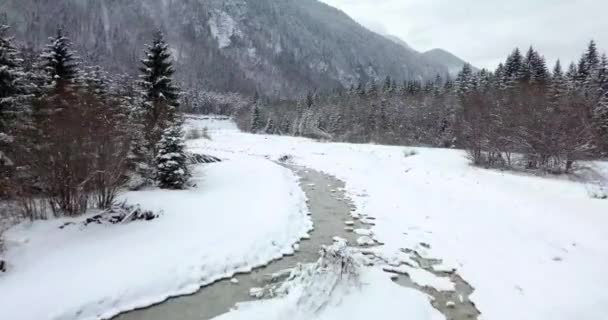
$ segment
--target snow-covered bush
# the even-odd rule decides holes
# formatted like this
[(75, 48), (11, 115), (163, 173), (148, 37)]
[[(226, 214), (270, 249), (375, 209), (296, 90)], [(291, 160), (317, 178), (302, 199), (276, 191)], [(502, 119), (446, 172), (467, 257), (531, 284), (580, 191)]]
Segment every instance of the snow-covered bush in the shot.
[(134, 221), (142, 220), (149, 221), (157, 218), (160, 215), (149, 210), (144, 210), (138, 205), (129, 205), (124, 202), (117, 204), (113, 205), (110, 209), (106, 210), (104, 214), (98, 217), (105, 217), (98, 220), (101, 221), (107, 221), (114, 224), (119, 223), (126, 223)]
[(168, 189), (184, 189), (190, 177), (188, 168), (184, 142), (181, 127), (176, 125), (165, 130), (161, 139), (157, 146), (158, 152), (156, 160), (157, 169), (156, 180), (160, 188)]
[(316, 263), (298, 265), (297, 267), (292, 270), (288, 278), (282, 284), (271, 286), (264, 288), (258, 296), (277, 297), (287, 296), (289, 299), (293, 299), (300, 309), (307, 312), (314, 313), (321, 311), (327, 304), (337, 290), (348, 290), (361, 286), (359, 274), (362, 267), (361, 259), (353, 249), (348, 247), (345, 242), (337, 242), (330, 246), (324, 246), (320, 252), (320, 257)]

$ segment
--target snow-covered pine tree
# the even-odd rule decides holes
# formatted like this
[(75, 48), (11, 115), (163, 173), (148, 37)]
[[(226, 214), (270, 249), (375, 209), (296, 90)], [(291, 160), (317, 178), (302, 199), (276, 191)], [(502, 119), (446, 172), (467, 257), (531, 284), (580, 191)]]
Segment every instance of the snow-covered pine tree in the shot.
[(263, 125), (261, 117), (260, 110), (257, 103), (253, 105), (251, 115), (251, 127), (250, 129), (252, 133), (258, 133), (263, 127)]
[(185, 147), (181, 125), (173, 125), (165, 129), (161, 138), (157, 146), (158, 152), (156, 159), (156, 180), (160, 188), (167, 189), (184, 189), (187, 185), (188, 180), (190, 177), (185, 151)]
[(265, 127), (264, 132), (267, 134), (275, 134), (276, 129), (275, 128), (274, 122), (272, 118), (269, 118)]
[(310, 91), (307, 93), (306, 100), (306, 108), (307, 110), (312, 108), (314, 106), (315, 102), (315, 93)]
[(383, 93), (390, 93), (393, 87), (392, 82), (392, 80), (390, 76), (387, 76), (384, 81), (383, 88), (382, 87)]
[(524, 59), (520, 51), (517, 47), (508, 57), (505, 64), (505, 76), (507, 81), (520, 80), (522, 76), (523, 67), (524, 67), (523, 61)]
[(378, 96), (378, 87), (375, 79), (373, 79), (369, 82), (367, 90), (367, 96), (373, 98), (377, 98)]
[(99, 66), (95, 66), (91, 67), (85, 67), (83, 73), (82, 77), (82, 81), (86, 87), (88, 91), (96, 95), (100, 98), (107, 98), (112, 82), (107, 72), (106, 72)]
[(53, 143), (60, 143), (50, 137), (57, 133), (55, 115), (68, 108), (75, 110), (79, 108), (68, 100), (75, 98), (75, 89), (80, 85), (81, 71), (77, 56), (71, 47), (72, 43), (60, 27), (55, 36), (49, 38), (49, 42), (41, 53), (35, 66), (33, 79), (38, 86), (36, 90), (37, 99), (33, 102), (32, 113), (32, 119), (35, 132), (32, 143), (38, 146), (43, 145), (50, 148)]
[(608, 91), (602, 97), (599, 102), (596, 106), (593, 111), (593, 117), (594, 125), (598, 133), (599, 139), (599, 147), (604, 156), (608, 155)]
[(343, 127), (343, 119), (342, 110), (338, 109), (339, 107), (336, 106), (332, 113), (330, 117), (330, 121), (329, 132), (331, 134), (335, 137), (341, 133), (342, 133)]
[(174, 83), (173, 78), (174, 70), (170, 50), (161, 31), (157, 31), (154, 35), (152, 44), (146, 46), (145, 56), (141, 62), (143, 66), (139, 69), (142, 73), (140, 77), (140, 85), (143, 92), (143, 98), (144, 132), (148, 150), (152, 150), (152, 154), (156, 154), (156, 146), (160, 140), (166, 128), (176, 125), (179, 102), (178, 102), (180, 90)]
[(49, 89), (62, 90), (66, 89), (71, 86), (77, 84), (80, 74), (80, 69), (77, 57), (71, 48), (72, 44), (68, 37), (66, 37), (62, 29), (58, 28), (56, 36), (49, 38), (49, 42), (40, 57), (39, 68), (47, 78), (45, 84)]
[(465, 63), (462, 69), (459, 73), (457, 77), (455, 82), (456, 92), (460, 95), (464, 94), (470, 91), (474, 87), (473, 80), (473, 72), (472, 67), (469, 63)]
[(546, 84), (549, 79), (549, 74), (544, 57), (543, 57), (536, 51), (531, 46), (524, 60), (521, 79), (527, 81), (534, 83), (541, 84)]
[(595, 43), (592, 39), (588, 46), (586, 51), (583, 55), (579, 61), (578, 68), (578, 80), (581, 85), (589, 85), (593, 78), (595, 73), (598, 69), (600, 62), (600, 57)]
[(398, 87), (397, 82), (393, 80), (391, 86), (391, 87), (389, 91), (390, 94), (394, 94), (398, 92)]
[(291, 121), (289, 117), (284, 117), (281, 121), (278, 130), (280, 135), (281, 134), (291, 134)]
[[(14, 45), (12, 39), (8, 35), (9, 26), (0, 25), (0, 180), (0, 189), (2, 189), (5, 181), (9, 176), (14, 164), (11, 153), (15, 153), (18, 142), (16, 138), (16, 132), (22, 128), (27, 121), (29, 114), (29, 108), (26, 102), (28, 95), (28, 82), (27, 77), (21, 65), (21, 60), (18, 56), (18, 51)], [(0, 195), (5, 190), (0, 190)]]
[(570, 63), (567, 72), (566, 70), (565, 79), (567, 84), (570, 90), (574, 90), (576, 86), (576, 84), (578, 76), (578, 70), (576, 64), (572, 63)]
[(562, 69), (560, 60), (557, 61), (552, 72), (551, 83), (549, 90), (549, 102), (554, 111), (558, 106), (564, 94), (566, 94), (567, 88), (567, 79), (566, 79)]
[(595, 89), (600, 96), (598, 101), (594, 107), (592, 116), (593, 118), (593, 125), (598, 137), (597, 146), (602, 156), (608, 156), (608, 58), (604, 53), (601, 57), (598, 67)]

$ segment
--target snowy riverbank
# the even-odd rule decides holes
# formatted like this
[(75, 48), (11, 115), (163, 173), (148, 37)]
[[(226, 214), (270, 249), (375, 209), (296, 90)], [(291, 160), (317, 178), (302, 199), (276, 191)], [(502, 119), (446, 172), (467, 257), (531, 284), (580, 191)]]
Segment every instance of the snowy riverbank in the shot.
[(198, 187), (185, 191), (165, 191), (155, 190), (127, 193), (121, 197), (131, 203), (139, 203), (144, 208), (163, 212), (160, 218), (147, 222), (136, 222), (124, 225), (71, 225), (59, 230), (64, 223), (84, 220), (65, 219), (21, 224), (7, 233), (8, 249), (6, 256), (11, 264), (9, 272), (0, 276), (0, 314), (2, 319), (21, 320), (97, 319), (110, 317), (120, 312), (160, 302), (171, 296), (195, 292), (200, 286), (262, 265), (293, 251), (292, 245), (306, 235), (312, 224), (307, 214), (305, 195), (299, 187), (296, 176), (287, 169), (266, 160), (244, 156), (234, 158), (224, 162), (196, 168), (193, 179)]

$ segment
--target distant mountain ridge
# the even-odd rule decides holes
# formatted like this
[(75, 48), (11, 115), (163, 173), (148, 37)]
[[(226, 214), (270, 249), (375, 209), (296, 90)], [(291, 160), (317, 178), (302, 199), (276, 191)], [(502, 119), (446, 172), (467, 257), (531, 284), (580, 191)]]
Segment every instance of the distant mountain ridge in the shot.
[(451, 53), (447, 51), (442, 49), (437, 48), (424, 52), (422, 55), (433, 62), (441, 64), (447, 67), (449, 71), (450, 75), (455, 75), (462, 70), (463, 67), (466, 62), (462, 59)]
[(398, 81), (410, 79), (431, 79), (437, 75), (448, 73), (448, 67), (439, 61), (434, 61), (366, 29), (341, 11), (315, 0), (55, 0), (51, 1), (29, 0), (0, 0), (0, 5), (17, 34), (17, 38), (41, 47), (48, 36), (53, 35), (58, 25), (62, 24), (84, 58), (98, 63), (113, 71), (135, 73), (145, 43), (150, 41), (152, 33), (158, 28), (164, 30), (176, 59), (177, 78), (189, 87), (248, 93), (257, 91), (270, 96), (295, 97), (313, 89), (323, 90), (349, 86), (374, 79), (381, 79), (388, 75)]
[[(392, 35), (388, 34), (383, 36), (387, 37), (386, 38), (398, 44), (411, 51), (419, 54), (433, 64), (438, 64), (443, 66), (447, 68), (450, 75), (453, 76), (457, 75), (459, 71), (461, 71), (463, 66), (467, 62), (446, 50), (438, 48), (432, 49), (428, 51), (424, 52), (420, 52), (414, 49), (407, 43), (399, 37)], [(476, 70), (478, 68), (473, 68)]]

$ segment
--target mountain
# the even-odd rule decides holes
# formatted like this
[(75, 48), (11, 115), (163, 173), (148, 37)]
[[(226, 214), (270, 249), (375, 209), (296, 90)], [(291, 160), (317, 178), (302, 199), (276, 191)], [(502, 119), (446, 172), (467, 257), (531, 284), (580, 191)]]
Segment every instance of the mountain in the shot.
[(58, 25), (62, 25), (85, 60), (101, 64), (112, 71), (136, 73), (144, 44), (150, 40), (154, 31), (159, 28), (166, 33), (176, 60), (177, 76), (187, 87), (250, 93), (256, 90), (271, 96), (296, 96), (312, 89), (326, 90), (340, 86), (346, 87), (373, 79), (381, 79), (388, 75), (397, 80), (433, 78), (437, 74), (445, 74), (447, 68), (366, 29), (341, 11), (315, 0), (42, 0), (0, 0), (0, 6), (6, 13), (6, 19), (14, 28), (17, 38), (38, 47), (44, 45), (48, 36), (53, 35)]
[[(420, 55), (429, 63), (433, 65), (440, 65), (445, 67), (448, 71), (451, 76), (455, 76), (461, 71), (463, 67), (466, 62), (460, 58), (453, 54), (443, 49), (436, 48), (422, 53), (419, 52), (414, 49), (407, 43), (400, 38), (389, 34), (385, 34), (384, 37), (400, 45), (406, 49), (410, 51)], [(473, 69), (477, 70), (476, 68)]]
[(386, 34), (383, 36), (399, 45), (400, 45), (410, 51), (417, 52), (417, 51), (412, 48), (409, 44), (400, 38), (396, 36), (388, 34)]
[(453, 76), (458, 74), (462, 69), (466, 62), (460, 58), (449, 52), (445, 50), (441, 49), (433, 49), (421, 54), (426, 58), (435, 64), (440, 64), (448, 68), (449, 74)]

